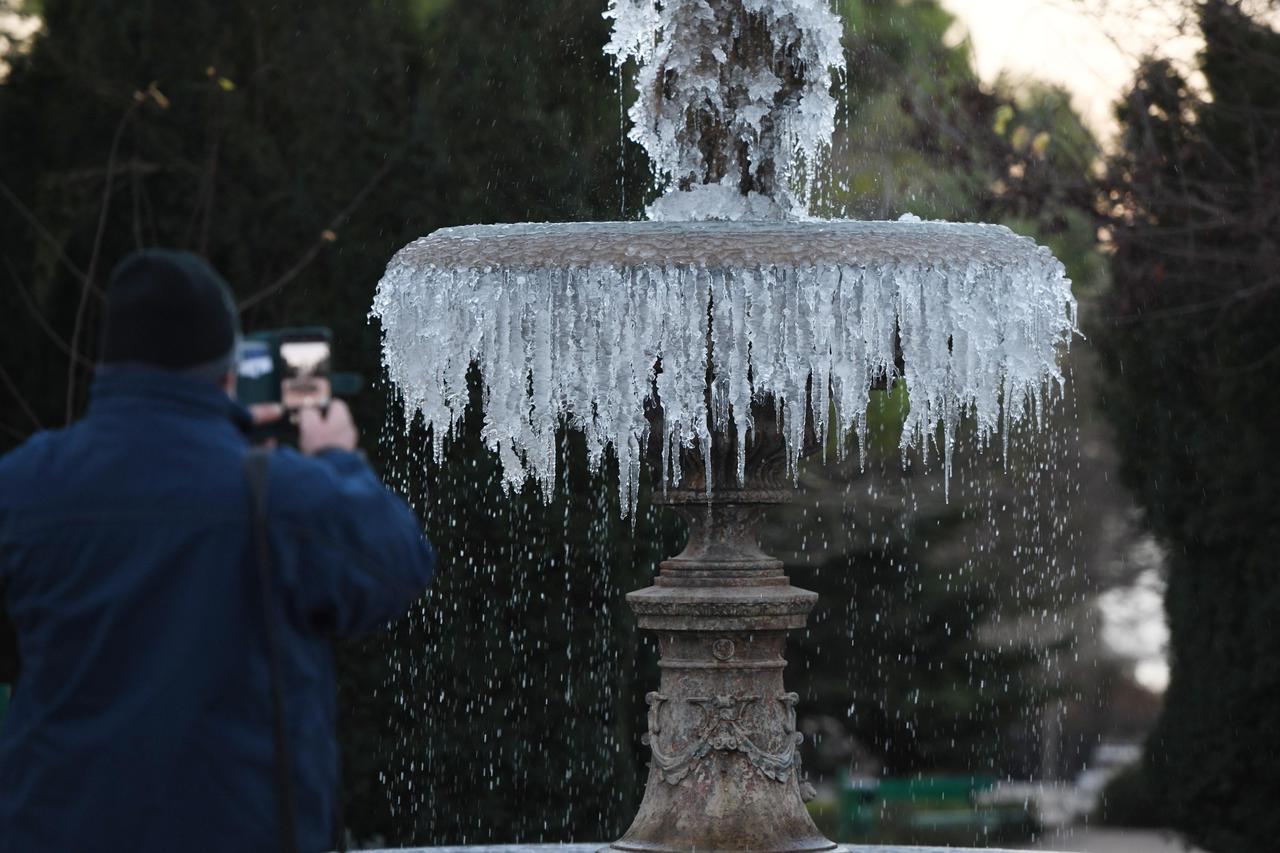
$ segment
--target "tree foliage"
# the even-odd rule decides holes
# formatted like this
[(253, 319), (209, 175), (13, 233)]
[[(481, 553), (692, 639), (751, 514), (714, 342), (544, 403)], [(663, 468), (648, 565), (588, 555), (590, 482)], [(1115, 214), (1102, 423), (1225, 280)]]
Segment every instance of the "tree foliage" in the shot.
[[(906, 393), (874, 394), (869, 445), (836, 463), (834, 450), (807, 465), (800, 502), (769, 527), (770, 541), (795, 565), (795, 581), (822, 594), (808, 629), (797, 638), (793, 682), (801, 690), (806, 713), (840, 722), (869, 754), (859, 763), (892, 774), (938, 771), (1031, 775), (1072, 771), (1086, 757), (1089, 744), (1071, 737), (1048, 767), (1042, 760), (1044, 707), (1049, 700), (1085, 698), (1066, 661), (1086, 595), (1101, 582), (1101, 529), (1115, 509), (1102, 467), (1080, 468), (1081, 445), (1100, 431), (1087, 417), (1093, 365), (1086, 355), (1072, 354), (1068, 395), (1049, 411), (1041, 437), (1029, 430), (1013, 440), (1006, 456), (999, 446), (980, 450), (966, 422), (948, 497), (939, 464), (912, 458), (905, 469), (898, 445)], [(1098, 149), (1062, 91), (1040, 85), (983, 87), (973, 70), (967, 44), (948, 40), (955, 19), (935, 2), (848, 0), (843, 4), (850, 75), (832, 159), (837, 182), (823, 202), (831, 213), (889, 220), (909, 211), (925, 217), (1002, 222), (1049, 245), (1066, 264), (1078, 296), (1096, 290), (1103, 272), (1094, 234), (1092, 163)]]
[(1108, 316), (1098, 325), (1109, 381), (1106, 403), (1121, 438), (1126, 479), (1146, 510), (1147, 521), (1167, 546), (1169, 578), (1166, 604), (1171, 628), (1172, 676), (1162, 720), (1148, 744), (1148, 774), (1168, 815), (1199, 845), (1211, 850), (1260, 851), (1274, 849), (1280, 821), (1273, 802), (1280, 785), (1280, 730), (1275, 701), (1280, 694), (1280, 577), (1275, 566), (1280, 520), (1276, 490), (1280, 469), (1274, 447), (1280, 355), (1275, 336), (1280, 307), (1280, 35), (1227, 0), (1209, 0), (1197, 9), (1205, 46), (1199, 60), (1205, 88), (1193, 88), (1168, 62), (1151, 59), (1140, 68), (1134, 87), (1120, 108), (1122, 150), (1110, 161), (1107, 206), (1116, 245)]
[(992, 90), (978, 83), (967, 42), (951, 43), (950, 35), (956, 19), (935, 2), (899, 2), (895, 0), (846, 0), (843, 5), (849, 61), (849, 80), (833, 157), (839, 180), (827, 202), (832, 212), (862, 218), (896, 217), (906, 211), (927, 218), (1002, 222), (1049, 244), (1066, 264), (1077, 286), (1092, 287), (1102, 279), (1091, 215), (1094, 187), (1090, 172), (1099, 151), (1093, 137), (1071, 106), (1067, 91), (1040, 83), (1003, 81)]
[[(595, 0), (454, 3), (437, 0), (377, 0), (354, 9), (348, 2), (192, 2), (181, 7), (100, 0), (51, 0), (43, 5), (43, 30), (0, 89), (0, 227), (3, 231), (0, 356), (9, 400), (0, 417), (7, 448), (38, 426), (57, 426), (82, 409), (91, 372), (101, 285), (115, 260), (135, 245), (181, 246), (206, 254), (228, 277), (241, 301), (245, 328), (316, 323), (334, 327), (338, 363), (378, 379), (377, 331), (365, 321), (374, 284), (394, 250), (441, 225), (514, 219), (612, 218), (622, 214), (628, 167), (618, 121), (617, 82), (600, 50), (607, 34)], [(483, 471), (494, 464), (472, 435), (427, 476), (435, 489), (423, 515), (445, 558), (435, 592), (393, 636), (343, 650), (341, 677), (347, 821), (355, 836), (398, 843), (608, 835), (626, 816), (637, 776), (626, 709), (635, 691), (613, 684), (632, 669), (634, 633), (608, 631), (591, 618), (605, 590), (615, 611), (623, 590), (640, 586), (657, 556), (645, 542), (670, 542), (644, 525), (613, 530), (597, 500), (608, 486), (583, 480), (579, 461), (569, 494), (547, 509), (532, 495), (509, 497)], [(427, 439), (400, 423), (378, 454), (406, 492), (421, 497)], [(375, 436), (389, 399), (376, 385), (356, 400), (358, 417)], [(71, 395), (67, 383), (72, 338), (76, 352)], [(632, 207), (646, 183), (634, 173)]]

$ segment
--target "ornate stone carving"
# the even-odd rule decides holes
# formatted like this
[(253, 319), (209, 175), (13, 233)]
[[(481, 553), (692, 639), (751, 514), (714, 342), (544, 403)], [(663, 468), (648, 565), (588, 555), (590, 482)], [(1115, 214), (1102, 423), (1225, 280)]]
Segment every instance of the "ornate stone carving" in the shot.
[(806, 615), (814, 605), (812, 593), (803, 597), (797, 595), (794, 599), (760, 602), (729, 602), (649, 601), (639, 598), (628, 599), (633, 611), (639, 616), (753, 617)]
[[(817, 853), (843, 850), (822, 836), (803, 804), (813, 793), (802, 774), (796, 716), (797, 694), (786, 691), (783, 679), (786, 632), (802, 627), (817, 595), (790, 585), (782, 563), (761, 550), (757, 536), (764, 510), (786, 497), (771, 485), (785, 480), (786, 452), (771, 405), (753, 405), (753, 428), (747, 436), (743, 485), (734, 489), (738, 451), (735, 434), (714, 433), (709, 448), (691, 449), (685, 454), (681, 486), (655, 495), (654, 501), (674, 507), (689, 525), (686, 549), (662, 563), (654, 585), (626, 596), (642, 627), (658, 633), (662, 682), (648, 696), (648, 730), (641, 740), (652, 750), (648, 782), (636, 818), (623, 837), (606, 849), (611, 853), (685, 853), (692, 849), (721, 853), (764, 851), (771, 853)], [(657, 452), (650, 448), (654, 466), (661, 464)], [(706, 489), (708, 470), (716, 487)], [(663, 434), (656, 422), (651, 435)]]
[(657, 741), (662, 731), (660, 708), (671, 700), (665, 695), (655, 691), (647, 694), (649, 731), (641, 740), (651, 748), (654, 765), (665, 782), (675, 785), (681, 782), (704, 757), (716, 751), (743, 752), (754, 767), (769, 779), (785, 783), (799, 767), (798, 747), (804, 736), (796, 730), (795, 704), (799, 701), (796, 693), (782, 694), (776, 698), (784, 707), (782, 748), (771, 751), (757, 744), (743, 718), (749, 707), (760, 701), (761, 697), (721, 695), (709, 697), (689, 697), (683, 701), (701, 711), (701, 721), (695, 726), (690, 743), (678, 752), (666, 752)]

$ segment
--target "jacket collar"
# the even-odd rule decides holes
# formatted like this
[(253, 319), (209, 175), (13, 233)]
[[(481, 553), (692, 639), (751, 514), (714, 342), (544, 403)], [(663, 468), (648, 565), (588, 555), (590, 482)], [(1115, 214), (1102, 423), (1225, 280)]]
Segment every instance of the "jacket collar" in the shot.
[(252, 418), (247, 409), (230, 398), (224, 390), (209, 381), (155, 368), (135, 365), (99, 365), (91, 388), (89, 413), (127, 409), (182, 411), (193, 416), (227, 420), (246, 433), (252, 425)]

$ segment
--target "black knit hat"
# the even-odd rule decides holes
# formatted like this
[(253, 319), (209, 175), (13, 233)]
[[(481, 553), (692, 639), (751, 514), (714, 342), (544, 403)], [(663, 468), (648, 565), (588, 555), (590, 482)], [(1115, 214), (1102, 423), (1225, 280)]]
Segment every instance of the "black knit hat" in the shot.
[(175, 371), (192, 372), (215, 379), (232, 367), (239, 335), (238, 315), (228, 284), (203, 258), (185, 251), (155, 249), (132, 252), (116, 266), (107, 290), (101, 337), (101, 361), (104, 365), (134, 363)]

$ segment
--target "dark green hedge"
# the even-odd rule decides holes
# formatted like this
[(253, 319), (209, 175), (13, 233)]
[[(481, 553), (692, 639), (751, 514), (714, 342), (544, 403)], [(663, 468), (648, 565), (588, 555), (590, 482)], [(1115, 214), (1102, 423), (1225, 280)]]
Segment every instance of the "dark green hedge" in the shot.
[(1161, 807), (1160, 801), (1153, 792), (1148, 772), (1144, 766), (1140, 764), (1121, 771), (1105, 787), (1097, 812), (1092, 816), (1094, 822), (1103, 825), (1128, 828), (1163, 828), (1170, 825), (1170, 816)]

